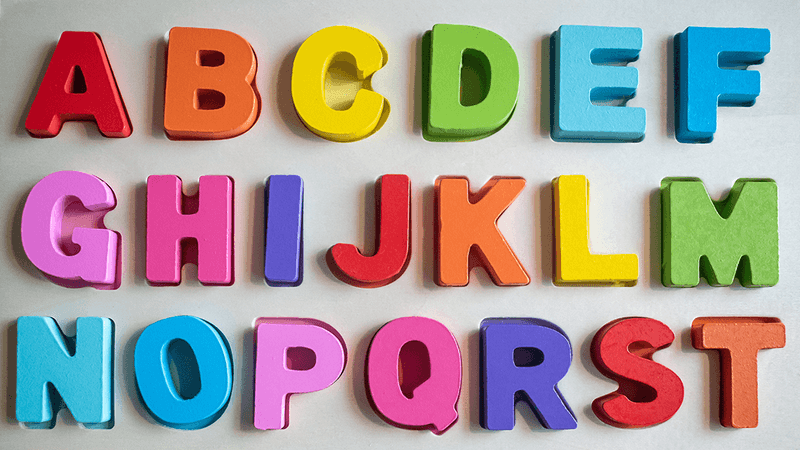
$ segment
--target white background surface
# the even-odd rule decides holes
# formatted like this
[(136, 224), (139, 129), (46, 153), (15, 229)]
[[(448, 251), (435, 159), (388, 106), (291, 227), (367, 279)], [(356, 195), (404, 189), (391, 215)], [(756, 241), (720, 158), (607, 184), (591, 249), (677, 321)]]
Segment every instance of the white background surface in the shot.
[[(797, 171), (800, 134), (800, 31), (800, 8), (795, 0), (769, 1), (574, 2), (508, 1), (490, 6), (471, 1), (337, 2), (192, 1), (4, 1), (0, 5), (0, 202), (4, 209), (0, 247), (0, 350), (2, 413), (0, 448), (449, 448), (716, 448), (799, 448), (800, 410), (796, 396), (800, 375), (796, 361), (800, 320), (794, 297), (800, 286)], [(700, 176), (714, 197), (724, 195), (738, 177), (772, 177), (779, 184), (781, 277), (778, 286), (763, 289), (723, 288), (668, 289), (659, 284), (660, 238), (658, 184), (666, 176)], [(548, 132), (547, 37), (562, 24), (642, 27), (644, 35), (637, 95), (628, 105), (647, 108), (647, 135), (643, 142), (623, 144), (555, 143)], [(106, 316), (116, 322), (115, 427), (107, 431), (84, 430), (62, 411), (55, 430), (25, 430), (14, 420), (14, 321), (21, 315), (53, 316), (69, 335), (78, 316)], [(419, 132), (419, 46), (422, 34), (436, 23), (471, 24), (494, 31), (508, 40), (519, 57), (521, 77), (519, 100), (513, 119), (497, 135), (472, 143), (429, 143)], [(19, 241), (19, 220), (27, 193), (40, 178), (58, 170), (78, 170), (99, 176), (115, 190), (119, 206), (106, 216), (106, 225), (123, 235), (123, 283), (118, 291), (68, 290), (45, 280), (25, 257)], [(263, 99), (260, 119), (250, 131), (235, 139), (205, 142), (171, 142), (162, 131), (165, 35), (174, 26), (220, 28), (238, 33), (251, 43), (258, 57), (257, 85)], [(458, 423), (443, 435), (399, 429), (385, 423), (370, 409), (363, 386), (364, 358), (370, 338), (384, 322), (407, 315), (424, 315), (444, 323), (457, 338), (463, 354), (464, 373)], [(158, 425), (144, 411), (133, 384), (132, 355), (137, 336), (153, 321), (180, 314), (193, 314), (214, 323), (230, 340), (235, 366), (235, 386), (227, 412), (213, 425), (198, 431), (178, 431)], [(528, 316), (550, 320), (564, 329), (573, 343), (574, 365), (558, 386), (578, 416), (576, 431), (544, 431), (526, 407), (519, 407), (514, 431), (490, 432), (479, 427), (478, 364), (478, 326), (483, 317)], [(235, 178), (235, 284), (230, 287), (202, 287), (191, 268), (179, 287), (149, 287), (145, 281), (145, 179), (150, 174), (177, 174), (195, 190), (199, 175), (226, 174)], [(352, 25), (376, 36), (388, 50), (389, 63), (373, 77), (374, 89), (389, 99), (392, 109), (388, 122), (377, 134), (354, 144), (335, 144), (314, 136), (301, 125), (292, 107), (289, 84), (294, 53), (307, 36), (330, 25)], [(773, 47), (761, 66), (762, 92), (753, 108), (722, 108), (713, 144), (680, 145), (672, 133), (671, 38), (691, 25), (769, 28)], [(475, 190), (495, 174), (526, 177), (528, 186), (499, 222), (502, 230), (533, 279), (528, 287), (498, 288), (478, 269), (466, 288), (440, 288), (433, 283), (433, 181), (441, 174), (469, 176)], [(592, 400), (617, 388), (592, 366), (588, 348), (595, 331), (611, 320), (627, 316), (647, 316), (663, 321), (677, 334), (675, 343), (654, 357), (680, 375), (685, 387), (684, 405), (670, 421), (647, 430), (621, 430), (599, 423), (590, 410)], [(314, 317), (335, 326), (346, 340), (350, 357), (343, 377), (328, 390), (292, 397), (289, 429), (263, 432), (252, 427), (252, 325), (258, 316)], [(100, 33), (135, 130), (128, 139), (105, 139), (93, 124), (71, 123), (54, 139), (32, 139), (24, 130), (23, 122), (62, 30), (93, 31)], [(787, 327), (787, 347), (759, 353), (760, 425), (754, 430), (723, 429), (718, 423), (718, 357), (692, 349), (688, 331), (694, 317), (711, 315), (778, 316)], [(640, 283), (632, 288), (581, 288), (552, 286), (552, 214), (550, 180), (561, 174), (585, 174), (591, 182), (591, 247), (597, 253), (638, 253), (640, 262)], [(326, 250), (339, 241), (372, 248), (373, 182), (385, 173), (406, 173), (412, 180), (413, 247), (411, 264), (403, 277), (387, 287), (371, 290), (356, 289), (333, 278), (323, 261)], [(305, 180), (305, 280), (299, 288), (269, 288), (263, 280), (263, 186), (270, 174), (298, 174)]]

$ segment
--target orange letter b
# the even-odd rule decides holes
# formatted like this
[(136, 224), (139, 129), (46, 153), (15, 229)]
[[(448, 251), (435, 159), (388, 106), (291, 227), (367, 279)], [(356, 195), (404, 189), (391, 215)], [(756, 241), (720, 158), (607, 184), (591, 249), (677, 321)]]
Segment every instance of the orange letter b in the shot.
[(249, 130), (256, 121), (260, 106), (254, 80), (257, 66), (255, 54), (247, 41), (236, 34), (223, 30), (175, 27), (170, 30), (167, 54), (164, 124), (165, 131), (170, 139), (223, 139), (237, 136)]

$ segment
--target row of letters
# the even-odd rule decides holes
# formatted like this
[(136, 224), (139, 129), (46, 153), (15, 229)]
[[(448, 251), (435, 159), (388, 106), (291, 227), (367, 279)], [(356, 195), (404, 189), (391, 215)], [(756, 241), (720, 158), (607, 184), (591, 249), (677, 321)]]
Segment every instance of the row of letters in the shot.
[[(712, 201), (700, 180), (691, 178), (665, 178), (661, 185), (662, 239), (662, 284), (672, 287), (695, 287), (703, 277), (714, 286), (728, 286), (737, 278), (746, 287), (772, 286), (778, 282), (778, 207), (776, 182), (768, 179), (743, 179), (736, 182), (726, 200)], [(119, 288), (121, 273), (121, 234), (104, 228), (103, 216), (117, 205), (113, 190), (97, 176), (75, 171), (60, 171), (44, 177), (31, 189), (23, 209), (20, 227), (22, 244), (28, 258), (51, 280), (66, 287)], [(181, 179), (173, 175), (152, 175), (147, 182), (146, 233), (146, 278), (152, 286), (179, 285), (184, 263), (198, 264), (198, 279), (202, 284), (228, 286), (234, 283), (233, 246), (233, 208), (234, 180), (227, 176), (201, 176), (198, 195), (184, 196)], [(528, 285), (531, 279), (497, 225), (497, 221), (525, 187), (522, 177), (494, 177), (477, 192), (471, 192), (468, 179), (461, 177), (439, 177), (435, 186), (435, 282), (441, 286), (466, 286), (469, 282), (471, 253), (498, 286)], [(638, 278), (638, 257), (634, 254), (597, 255), (590, 252), (588, 228), (588, 180), (582, 175), (563, 175), (553, 180), (554, 284), (634, 286)], [(382, 175), (376, 184), (376, 252), (368, 256), (351, 244), (336, 244), (329, 249), (326, 260), (332, 273), (341, 280), (356, 287), (375, 288), (389, 284), (403, 275), (411, 256), (411, 183), (407, 175)], [(299, 286), (303, 279), (303, 180), (297, 175), (272, 175), (265, 186), (265, 281), (271, 286)]]
[[(473, 26), (438, 24), (423, 37), (420, 73), (423, 79), (422, 136), (429, 141), (468, 141), (484, 138), (500, 130), (510, 120), (517, 105), (520, 74), (516, 53), (506, 40), (492, 31)], [(636, 142), (644, 139), (646, 115), (644, 108), (623, 106), (637, 92), (638, 69), (619, 66), (637, 60), (643, 43), (641, 28), (563, 25), (551, 36), (552, 98), (551, 138), (558, 141), (601, 141)], [(262, 105), (255, 84), (257, 64), (255, 52), (245, 39), (227, 30), (173, 27), (168, 36), (163, 126), (168, 138), (183, 140), (223, 139), (242, 135), (256, 123)], [(309, 130), (325, 139), (342, 142), (355, 141), (372, 135), (389, 119), (389, 101), (371, 88), (371, 77), (387, 63), (389, 53), (375, 37), (354, 27), (334, 26), (315, 32), (299, 47), (292, 66), (291, 95), (298, 116)], [(760, 92), (760, 73), (750, 70), (731, 70), (761, 63), (770, 49), (770, 33), (767, 29), (689, 27), (674, 38), (675, 92), (675, 136), (679, 142), (710, 143), (716, 130), (717, 106), (751, 106)], [(55, 137), (66, 120), (95, 120), (101, 133), (108, 137), (129, 137), (133, 129), (102, 42), (96, 32), (63, 32), (24, 124), (33, 137)], [(332, 65), (346, 64), (361, 86), (350, 105), (332, 105), (325, 83)], [(465, 80), (463, 69), (474, 75)]]
[[(109, 318), (91, 317), (77, 318), (77, 336), (67, 339), (52, 318), (28, 316), (17, 319), (17, 354), (16, 419), (32, 428), (53, 428), (59, 405), (57, 393), (79, 422), (90, 428), (111, 428), (113, 418), (114, 324)], [(212, 324), (194, 316), (177, 316), (158, 321), (145, 328), (135, 343), (133, 371), (139, 398), (151, 416), (162, 425), (183, 429), (199, 429), (214, 423), (224, 412), (232, 395), (234, 363), (226, 336)], [(402, 317), (386, 324), (372, 337), (365, 361), (366, 388), (375, 412), (390, 424), (442, 434), (458, 420), (457, 404), (461, 391), (462, 369), (461, 354), (457, 340), (442, 323), (423, 317)], [(577, 428), (577, 418), (556, 384), (568, 373), (572, 358), (572, 346), (566, 333), (553, 323), (536, 318), (494, 318), (482, 320), (480, 330), (481, 425), (488, 430), (512, 430), (517, 398), (529, 404), (544, 427), (559, 430)], [(634, 317), (614, 320), (597, 331), (591, 346), (591, 358), (600, 372), (619, 383), (619, 390), (594, 400), (592, 409), (601, 421), (619, 428), (641, 428), (664, 423), (676, 413), (684, 400), (683, 382), (672, 370), (651, 360), (653, 353), (672, 344), (675, 334), (663, 323), (651, 318)], [(315, 319), (285, 318), (256, 319), (254, 383), (254, 426), (261, 430), (286, 428), (289, 424), (289, 395), (326, 389), (342, 375), (347, 359), (346, 342), (332, 326)], [(701, 317), (692, 322), (692, 341), (694, 348), (721, 352), (721, 424), (728, 427), (747, 428), (758, 425), (757, 351), (785, 346), (785, 327), (778, 319), (765, 317)]]

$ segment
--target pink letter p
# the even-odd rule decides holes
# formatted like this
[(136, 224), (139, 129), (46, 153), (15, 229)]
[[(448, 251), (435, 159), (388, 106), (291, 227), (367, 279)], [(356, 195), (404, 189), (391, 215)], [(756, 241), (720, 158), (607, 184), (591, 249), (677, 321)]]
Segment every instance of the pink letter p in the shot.
[(264, 318), (257, 320), (256, 337), (255, 394), (254, 426), (259, 429), (281, 429), (289, 426), (289, 394), (315, 392), (326, 388), (335, 382), (343, 372), (346, 360), (346, 349), (344, 341), (336, 330), (328, 324), (314, 319)]

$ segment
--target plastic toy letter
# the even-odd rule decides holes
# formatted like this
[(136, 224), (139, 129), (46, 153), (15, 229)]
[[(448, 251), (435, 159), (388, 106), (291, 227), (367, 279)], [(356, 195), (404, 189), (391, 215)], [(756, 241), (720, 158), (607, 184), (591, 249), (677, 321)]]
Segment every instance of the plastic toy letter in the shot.
[(164, 106), (164, 127), (168, 138), (179, 140), (201, 140), (230, 138), (243, 134), (255, 124), (260, 110), (259, 98), (255, 86), (255, 78), (257, 67), (256, 57), (249, 43), (239, 35), (224, 30), (176, 27), (170, 30), (167, 54), (166, 82)]
[(265, 190), (266, 231), (265, 246), (265, 278), (268, 285), (273, 286), (298, 286), (302, 283), (303, 275), (303, 181), (301, 177), (294, 175), (274, 175), (269, 177)]
[(758, 71), (736, 70), (742, 66), (761, 64), (770, 49), (770, 32), (766, 29), (738, 28), (716, 28), (688, 27), (685, 31), (675, 36), (676, 70), (676, 140), (685, 143), (710, 143), (717, 128), (717, 106), (752, 106), (760, 92), (760, 75)]
[(22, 244), (26, 254), (33, 264), (55, 283), (65, 287), (76, 287), (91, 286), (97, 289), (117, 289), (120, 284), (120, 257), (121, 237), (119, 233), (105, 229), (103, 225), (103, 216), (116, 206), (115, 195), (109, 186), (99, 178), (89, 174), (73, 171), (62, 171), (50, 174), (38, 182), (30, 191), (23, 210), (20, 227)]
[(633, 254), (596, 255), (589, 252), (589, 225), (588, 221), (589, 183), (584, 175), (563, 175), (553, 180), (553, 188), (555, 235), (555, 274), (554, 285), (591, 285), (634, 286), (638, 279), (638, 256)]
[[(289, 426), (289, 395), (297, 393), (308, 393), (325, 389), (334, 383), (342, 374), (346, 363), (346, 347), (344, 341), (336, 330), (328, 324), (314, 319), (261, 318), (256, 321), (256, 352), (254, 422), (255, 427), (262, 430), (273, 429), (282, 429)], [(296, 358), (292, 356), (292, 350), (305, 350), (299, 354), (314, 354), (311, 358)]]
[[(345, 26), (333, 26), (318, 31), (305, 40), (298, 50), (293, 63), (291, 88), (294, 105), (298, 115), (308, 129), (320, 136), (331, 141), (348, 142), (360, 140), (376, 132), (387, 120), (390, 110), (389, 101), (371, 89), (371, 77), (387, 63), (388, 57), (387, 51), (375, 37), (359, 29)], [(337, 110), (328, 106), (325, 97), (325, 82), (330, 66), (334, 61), (343, 61), (354, 65), (359, 80), (364, 80), (363, 88), (358, 91), (352, 106), (344, 110)]]
[(64, 31), (59, 40), (25, 122), (25, 128), (31, 136), (40, 138), (53, 137), (59, 134), (64, 121), (79, 120), (95, 120), (101, 134), (106, 137), (123, 138), (131, 135), (132, 127), (103, 45), (99, 35), (93, 32)]
[[(677, 412), (683, 402), (684, 390), (680, 377), (664, 366), (652, 361), (652, 355), (657, 351), (670, 345), (674, 339), (674, 334), (665, 324), (653, 319), (636, 317), (619, 319), (609, 323), (599, 330), (592, 341), (591, 354), (594, 364), (602, 374), (618, 382), (620, 387), (617, 391), (596, 399), (592, 405), (592, 410), (599, 419), (608, 424), (620, 428), (639, 428), (652, 426), (665, 422)], [(642, 384), (648, 387), (643, 389)]]
[[(229, 344), (225, 337), (215, 326), (204, 320), (193, 316), (175, 316), (151, 324), (142, 332), (136, 343), (134, 353), (134, 371), (140, 399), (153, 418), (162, 425), (178, 429), (200, 429), (212, 424), (225, 412), (231, 395), (233, 379), (233, 363)], [(170, 361), (174, 362), (180, 375), (180, 387), (176, 386), (171, 375)]]
[(721, 358), (721, 383), (720, 422), (724, 427), (745, 428), (755, 428), (758, 424), (758, 389), (757, 354), (759, 350), (773, 348), (784, 348), (786, 341), (785, 325), (777, 318), (763, 317), (699, 317), (692, 322), (692, 343), (694, 348), (702, 350), (719, 350)]
[(72, 338), (63, 335), (54, 319), (47, 317), (18, 317), (17, 324), (16, 398), (16, 420), (31, 428), (54, 428), (60, 404), (58, 397), (50, 398), (55, 389), (76, 421), (88, 428), (107, 429), (113, 427), (113, 378), (114, 324), (109, 318), (83, 317), (77, 319), (76, 336)]
[(481, 427), (490, 430), (512, 430), (515, 424), (515, 400), (518, 392), (523, 394), (521, 399), (529, 405), (543, 426), (550, 429), (576, 429), (577, 423), (575, 415), (556, 385), (568, 372), (572, 357), (571, 343), (565, 332), (552, 323), (540, 319), (528, 318), (491, 318), (481, 321), (481, 367), (483, 378), (481, 389)]
[[(491, 31), (478, 27), (462, 25), (437, 24), (424, 39), (423, 52), (428, 67), (423, 69), (424, 98), (423, 107), (428, 109), (423, 114), (423, 137), (429, 141), (469, 141), (484, 138), (500, 130), (510, 119), (516, 107), (519, 84), (519, 64), (514, 50), (505, 39)], [(463, 78), (465, 69), (476, 76), (476, 80)]]
[[(462, 370), (460, 349), (455, 338), (445, 326), (434, 320), (422, 317), (404, 317), (389, 322), (376, 333), (369, 347), (367, 357), (367, 388), (376, 412), (388, 422), (399, 427), (415, 429), (429, 429), (437, 435), (442, 434), (458, 420), (456, 405), (460, 394)], [(424, 356), (416, 356), (424, 360), (419, 364), (403, 364), (403, 348), (416, 343)], [(419, 382), (410, 393), (405, 393), (400, 383), (409, 380)], [(426, 369), (425, 374), (419, 373)]]
[[(234, 281), (233, 262), (233, 198), (234, 182), (229, 176), (200, 176), (199, 193), (191, 197), (182, 196), (182, 179), (173, 175), (155, 175), (148, 177), (147, 190), (146, 278), (152, 285), (178, 285), (181, 281), (181, 266), (189, 261), (198, 265), (198, 280), (205, 285), (232, 285)], [(190, 260), (182, 260), (182, 249), (185, 257)]]
[(377, 223), (377, 252), (372, 256), (364, 256), (354, 245), (339, 243), (331, 248), (327, 259), (329, 267), (336, 277), (351, 285), (364, 288), (373, 288), (390, 284), (401, 276), (407, 267), (411, 256), (411, 216), (410, 212), (411, 194), (411, 184), (407, 175), (383, 175), (376, 184), (376, 206), (379, 216)]
[(730, 286), (736, 276), (744, 287), (774, 286), (779, 280), (779, 266), (778, 200), (776, 182), (770, 179), (738, 179), (726, 198), (719, 201), (711, 200), (702, 182), (695, 178), (666, 178), (661, 182), (662, 224), (662, 284), (669, 287), (693, 287), (698, 285), (701, 275), (713, 286)]
[(475, 245), (481, 264), (491, 277), (494, 283), (501, 286), (529, 284), (530, 278), (497, 226), (498, 219), (516, 198), (525, 186), (525, 179), (518, 177), (494, 177), (482, 187), (480, 191), (474, 194), (470, 192), (468, 179), (460, 177), (439, 177), (436, 181), (436, 193), (438, 212), (436, 219), (438, 269), (436, 283), (441, 286), (466, 286), (469, 281), (469, 253)]
[(603, 105), (598, 103), (622, 100), (623, 102), (635, 96), (638, 83), (638, 69), (631, 67), (616, 67), (611, 65), (631, 62), (638, 59), (642, 44), (642, 30), (638, 28), (563, 25), (553, 36), (553, 61), (554, 73), (552, 139), (559, 141), (641, 141), (645, 135), (646, 115), (644, 108)]

